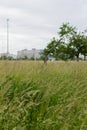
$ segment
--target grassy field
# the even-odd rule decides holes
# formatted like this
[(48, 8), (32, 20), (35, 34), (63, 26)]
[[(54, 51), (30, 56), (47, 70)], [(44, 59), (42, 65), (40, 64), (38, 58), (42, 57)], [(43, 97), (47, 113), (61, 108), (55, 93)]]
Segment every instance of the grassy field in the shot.
[(43, 64), (43, 62), (21, 61), (0, 61), (0, 130), (87, 130), (87, 62), (50, 62), (46, 65)]

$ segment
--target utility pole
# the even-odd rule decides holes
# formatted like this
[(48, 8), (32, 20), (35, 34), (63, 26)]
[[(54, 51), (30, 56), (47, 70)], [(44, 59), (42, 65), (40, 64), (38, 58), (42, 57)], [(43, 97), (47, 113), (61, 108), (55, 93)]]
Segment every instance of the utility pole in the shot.
[(9, 19), (7, 17), (7, 54), (9, 54)]

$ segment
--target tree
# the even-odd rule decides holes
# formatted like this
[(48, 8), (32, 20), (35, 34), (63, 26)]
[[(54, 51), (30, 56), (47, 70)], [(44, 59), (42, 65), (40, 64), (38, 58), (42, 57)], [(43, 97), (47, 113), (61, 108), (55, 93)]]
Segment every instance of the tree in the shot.
[[(67, 24), (62, 24), (62, 27), (61, 25), (60, 29), (58, 33), (59, 37), (58, 39), (53, 38), (49, 44), (47, 46), (44, 51), (45, 51), (49, 54), (48, 55), (55, 57), (57, 59), (67, 60), (69, 58), (73, 57), (73, 55), (70, 56), (71, 52), (69, 50), (69, 46), (67, 49), (67, 45), (69, 44), (69, 39), (71, 38), (72, 34), (75, 35), (76, 31), (75, 32), (75, 27), (70, 26), (69, 23), (65, 23)], [(70, 54), (68, 53), (70, 52)]]
[(71, 26), (69, 23), (63, 23), (59, 29), (59, 30), (58, 34), (62, 42), (62, 43), (66, 44), (64, 43), (68, 44), (71, 37), (77, 34), (75, 33), (77, 32), (76, 27)]
[(83, 36), (83, 41), (81, 53), (84, 57), (84, 60), (86, 60), (87, 52), (87, 36)]
[(56, 44), (57, 44), (55, 39), (54, 37), (44, 50), (44, 63), (47, 63), (48, 57), (51, 56), (55, 56), (55, 52)]
[(76, 35), (72, 36), (71, 40), (70, 38), (70, 43), (69, 43), (71, 47), (72, 49), (73, 47), (74, 53), (75, 57), (76, 56), (78, 62), (79, 60), (79, 55), (81, 54), (85, 56), (87, 55), (87, 39), (83, 33), (81, 32), (77, 33)]
[(64, 60), (71, 59), (71, 60), (75, 58), (76, 56), (78, 62), (79, 60), (79, 56), (80, 54), (84, 55), (84, 60), (87, 55), (87, 37), (84, 32), (78, 32), (78, 30), (76, 29), (77, 28), (72, 26), (68, 23), (64, 23), (66, 24), (62, 24), (62, 26), (60, 28), (58, 33), (59, 37), (58, 39), (53, 38), (51, 41), (44, 50), (44, 52), (47, 56), (49, 55), (55, 57), (56, 59), (60, 59)]

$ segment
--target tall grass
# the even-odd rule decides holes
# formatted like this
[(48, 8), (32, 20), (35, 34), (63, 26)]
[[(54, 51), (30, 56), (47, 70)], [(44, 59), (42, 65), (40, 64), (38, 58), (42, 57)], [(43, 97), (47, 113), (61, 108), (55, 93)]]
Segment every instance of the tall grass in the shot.
[(87, 128), (87, 62), (50, 62), (46, 65), (43, 64), (43, 62), (21, 61), (3, 61), (1, 62), (0, 63), (0, 130), (86, 130)]

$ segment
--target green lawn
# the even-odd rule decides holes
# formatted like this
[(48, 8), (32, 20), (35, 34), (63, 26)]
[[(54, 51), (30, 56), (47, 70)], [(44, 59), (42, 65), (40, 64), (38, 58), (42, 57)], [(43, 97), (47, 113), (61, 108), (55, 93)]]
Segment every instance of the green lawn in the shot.
[(0, 130), (87, 130), (87, 62), (50, 62), (46, 65), (43, 64), (43, 62), (25, 61), (0, 61)]

